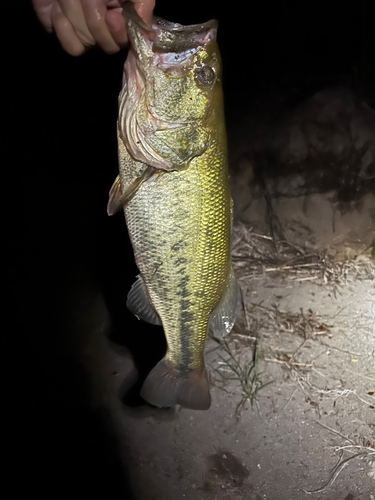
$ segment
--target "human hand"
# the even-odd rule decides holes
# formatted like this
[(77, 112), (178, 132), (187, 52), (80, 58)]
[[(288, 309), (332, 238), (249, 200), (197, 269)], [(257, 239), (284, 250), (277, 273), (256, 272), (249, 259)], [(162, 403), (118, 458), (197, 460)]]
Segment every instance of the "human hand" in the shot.
[[(122, 11), (122, 5), (126, 0), (32, 0), (34, 9), (41, 23), (48, 32), (54, 31), (65, 51), (74, 56), (80, 55), (93, 46), (97, 45), (110, 54), (117, 52), (128, 43), (125, 21)], [(152, 14), (156, 0), (131, 0), (134, 4), (136, 12), (147, 24), (151, 24)]]

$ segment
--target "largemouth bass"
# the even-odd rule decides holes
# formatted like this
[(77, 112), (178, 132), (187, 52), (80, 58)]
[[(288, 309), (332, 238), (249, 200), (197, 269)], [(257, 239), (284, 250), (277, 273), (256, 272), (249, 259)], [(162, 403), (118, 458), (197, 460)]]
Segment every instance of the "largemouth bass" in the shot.
[(124, 67), (123, 87), (119, 96), (118, 138), (119, 174), (111, 189), (108, 210), (110, 216), (123, 207), (136, 262), (140, 275), (129, 292), (127, 306), (138, 317), (150, 323), (162, 325), (167, 341), (167, 355), (149, 372), (140, 395), (151, 404), (162, 407), (178, 404), (191, 409), (208, 409), (211, 401), (203, 354), (205, 338), (209, 328), (216, 337), (222, 337), (232, 330), (240, 299), (239, 289), (233, 273), (230, 256), (231, 206), (221, 79), (221, 62), (216, 40), (217, 22), (213, 21), (198, 25), (184, 26), (154, 17), (151, 27), (145, 25), (135, 12), (131, 3), (124, 8), (130, 47)]

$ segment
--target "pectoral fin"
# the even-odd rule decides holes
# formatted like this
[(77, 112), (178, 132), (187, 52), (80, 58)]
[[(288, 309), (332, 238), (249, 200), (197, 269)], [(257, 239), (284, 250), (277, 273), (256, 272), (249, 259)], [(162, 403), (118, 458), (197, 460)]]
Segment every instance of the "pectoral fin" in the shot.
[(122, 190), (120, 181), (119, 176), (117, 176), (111, 188), (109, 195), (109, 199), (107, 207), (107, 212), (109, 216), (113, 215), (122, 209), (123, 205), (130, 200), (133, 195), (137, 192), (142, 183), (149, 179), (153, 172), (153, 168), (148, 166), (144, 171), (141, 176), (137, 177), (122, 194)]
[(218, 338), (222, 338), (228, 334), (229, 334), (233, 327), (242, 301), (241, 292), (232, 268), (231, 269), (227, 284), (219, 303), (215, 310), (211, 314), (209, 322), (209, 334)]
[(142, 279), (139, 275), (136, 280), (128, 294), (126, 306), (134, 315), (143, 320), (151, 324), (158, 325), (162, 325), (161, 321), (159, 316), (153, 307), (150, 303), (145, 291), (144, 284)]

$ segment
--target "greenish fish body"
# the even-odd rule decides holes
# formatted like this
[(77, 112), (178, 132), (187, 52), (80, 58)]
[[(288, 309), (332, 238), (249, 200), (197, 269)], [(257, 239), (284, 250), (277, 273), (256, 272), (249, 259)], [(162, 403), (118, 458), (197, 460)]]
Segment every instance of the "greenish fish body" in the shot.
[(207, 409), (210, 405), (210, 395), (203, 354), (205, 337), (209, 329), (219, 338), (230, 332), (234, 322), (240, 294), (232, 270), (230, 254), (231, 212), (231, 198), (229, 186), (226, 138), (221, 81), (221, 64), (216, 39), (216, 21), (211, 21), (203, 25), (183, 26), (155, 18), (152, 27), (146, 27), (130, 6), (125, 12), (131, 46), (124, 68), (124, 83), (119, 98), (118, 138), (119, 160), (119, 176), (111, 189), (108, 210), (110, 214), (123, 207), (127, 225), (140, 275), (129, 293), (127, 306), (137, 316), (151, 323), (162, 325), (167, 339), (167, 353), (146, 378), (141, 394), (150, 403), (160, 407), (178, 404), (193, 409)]

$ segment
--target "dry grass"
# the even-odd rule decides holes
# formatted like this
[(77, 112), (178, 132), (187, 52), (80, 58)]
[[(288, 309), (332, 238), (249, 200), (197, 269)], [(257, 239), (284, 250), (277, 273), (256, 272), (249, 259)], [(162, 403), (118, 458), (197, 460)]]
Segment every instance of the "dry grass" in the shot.
[[(310, 309), (305, 313), (301, 307), (299, 313), (294, 313), (280, 310), (278, 304), (273, 304), (272, 307), (266, 307), (259, 303), (250, 303), (245, 309), (245, 313), (251, 315), (250, 317), (257, 323), (258, 328), (261, 327), (262, 331), (267, 332), (288, 333), (298, 335), (305, 339), (318, 336), (328, 335), (332, 326), (325, 323)], [(247, 321), (250, 321), (248, 317)]]
[[(258, 279), (271, 274), (283, 279), (299, 281), (314, 280), (315, 284), (327, 287), (332, 286), (334, 294), (349, 283), (360, 280), (375, 280), (375, 260), (371, 255), (374, 241), (354, 259), (345, 261), (333, 261), (326, 254), (310, 251), (285, 241), (276, 242), (272, 237), (255, 233), (243, 224), (238, 224), (233, 231), (233, 247), (232, 254), (237, 278), (241, 281)], [(298, 384), (303, 392), (314, 393), (307, 374), (318, 369), (315, 363), (302, 363), (296, 358), (308, 340), (316, 341), (325, 346), (324, 337), (331, 338), (333, 326), (309, 309), (305, 311), (301, 308), (298, 313), (283, 311), (275, 304), (268, 308), (261, 303), (247, 302), (244, 307), (245, 318), (239, 318), (233, 330), (232, 337), (240, 340), (251, 339), (252, 343), (261, 337), (265, 339), (262, 357), (266, 362), (284, 364), (291, 372), (291, 376)], [(293, 353), (288, 353), (271, 345), (266, 339), (275, 339), (275, 334), (279, 336), (285, 334), (291, 334), (303, 338), (302, 342)], [(325, 398), (345, 397), (350, 394), (357, 396), (354, 391), (339, 391), (333, 390), (323, 394), (319, 392), (313, 395)], [(330, 349), (336, 349), (352, 356), (359, 357), (360, 353), (347, 351), (327, 345)], [(344, 307), (328, 320), (331, 323)], [(362, 401), (370, 405), (369, 401)]]
[(316, 252), (287, 241), (277, 241), (270, 236), (255, 233), (252, 228), (240, 223), (233, 228), (232, 247), (232, 258), (238, 280), (245, 280), (263, 277), (265, 274), (274, 273), (286, 279), (298, 281), (314, 280), (318, 284), (332, 285), (336, 288), (357, 280), (375, 279), (375, 262), (371, 255), (372, 243), (353, 259), (344, 261), (334, 261), (329, 257), (327, 252)]

